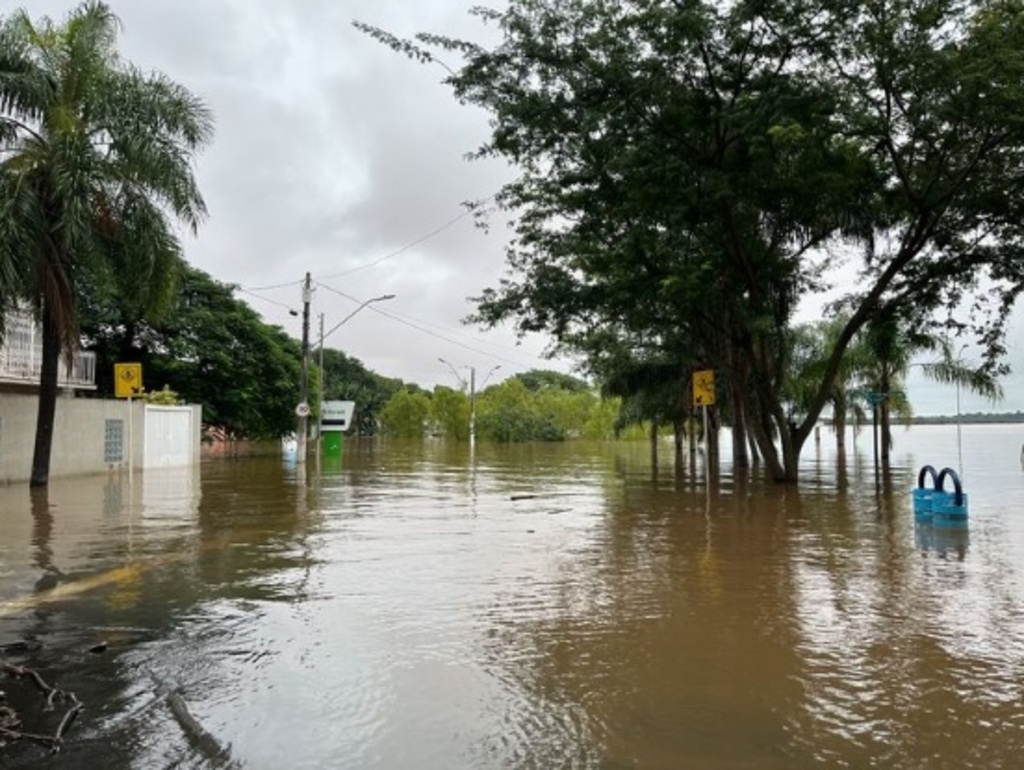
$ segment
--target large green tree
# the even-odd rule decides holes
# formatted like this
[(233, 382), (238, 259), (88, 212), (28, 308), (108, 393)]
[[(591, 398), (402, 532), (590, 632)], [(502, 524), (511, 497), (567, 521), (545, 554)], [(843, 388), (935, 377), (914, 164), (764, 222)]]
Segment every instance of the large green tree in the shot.
[[(424, 60), (438, 49), (464, 57), (448, 80), (460, 100), (486, 109), (494, 130), (479, 154), (505, 158), (520, 171), (497, 199), (514, 216), (516, 236), (509, 250), (510, 277), (483, 295), (478, 316), (488, 324), (514, 318), (522, 330), (546, 330), (571, 348), (595, 333), (645, 334), (652, 340), (681, 332), (691, 337), (699, 358), (723, 370), (773, 477), (795, 480), (800, 450), (827, 402), (851, 340), (886, 307), (921, 326), (941, 322), (978, 336), (989, 370), (999, 369), (1005, 320), (1024, 278), (1021, 247), (1024, 197), (1024, 57), (1024, 15), (1019, 0), (796, 0), (768, 3), (745, 0), (619, 0), (512, 0), (504, 11), (475, 11), (501, 30), (493, 48), (431, 34), (409, 43), (364, 26), (382, 41)], [(794, 311), (800, 300), (822, 288), (833, 267), (855, 277), (844, 303), (848, 314), (799, 420), (792, 422), (785, 395)]]
[(211, 137), (211, 113), (195, 96), (160, 74), (145, 73), (121, 59), (117, 51), (118, 20), (105, 3), (92, 1), (81, 4), (59, 24), (46, 17), (35, 23), (24, 10), (0, 20), (0, 290), (4, 305), (26, 300), (35, 311), (43, 329), (42, 371), (31, 484), (37, 487), (48, 483), (60, 356), (78, 345), (78, 310), (82, 285), (103, 283), (105, 273), (139, 312), (167, 303), (181, 251), (172, 217), (194, 229), (205, 215), (205, 205), (193, 178), (192, 154)]
[(429, 396), (417, 388), (404, 387), (391, 397), (381, 412), (381, 419), (385, 433), (398, 438), (420, 438), (424, 435), (431, 412), (431, 402)]
[(471, 406), (468, 396), (464, 392), (455, 390), (449, 387), (439, 385), (434, 388), (431, 400), (431, 415), (438, 429), (443, 437), (460, 441), (469, 440), (470, 430)]
[(591, 388), (586, 381), (574, 376), (551, 370), (533, 369), (513, 376), (518, 379), (532, 392), (539, 392), (546, 389), (556, 389), (577, 392), (587, 391)]
[(161, 319), (137, 321), (131, 311), (102, 293), (94, 292), (83, 305), (81, 329), (84, 347), (97, 353), (97, 384), (99, 395), (111, 396), (113, 392), (112, 372), (115, 361), (142, 362), (146, 390), (157, 390), (167, 385), (186, 401), (203, 405), (204, 423), (222, 428), (233, 437), (253, 439), (276, 438), (294, 429), (301, 353), (299, 342), (289, 337), (281, 328), (266, 324), (252, 308), (234, 296), (234, 287), (217, 281), (198, 269), (184, 266), (176, 299)]

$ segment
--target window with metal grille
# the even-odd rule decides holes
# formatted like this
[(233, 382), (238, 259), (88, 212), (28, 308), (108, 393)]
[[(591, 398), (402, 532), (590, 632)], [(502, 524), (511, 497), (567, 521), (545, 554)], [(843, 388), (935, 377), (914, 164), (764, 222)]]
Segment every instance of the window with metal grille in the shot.
[(120, 419), (107, 419), (105, 423), (104, 450), (104, 463), (118, 463), (123, 461), (124, 455), (123, 429), (124, 421)]

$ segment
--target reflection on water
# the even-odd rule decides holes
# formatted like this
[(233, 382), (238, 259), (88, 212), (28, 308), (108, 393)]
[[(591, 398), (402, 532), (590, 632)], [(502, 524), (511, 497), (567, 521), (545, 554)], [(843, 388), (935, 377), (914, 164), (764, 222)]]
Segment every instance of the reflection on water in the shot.
[[(1024, 504), (1017, 429), (967, 426), (964, 432), (965, 484), (973, 502), (969, 529), (914, 523), (908, 492), (922, 463), (951, 464), (952, 430), (918, 428), (898, 435), (893, 467), (876, 487), (869, 439), (851, 444), (839, 459), (830, 434), (807, 448), (801, 487), (772, 485), (723, 463), (717, 480), (707, 486), (700, 456), (676, 467), (668, 444), (655, 474), (647, 444), (503, 446), (348, 442), (344, 461), (300, 466), (263, 454), (214, 458), (193, 470), (57, 481), (43, 494), (20, 486), (0, 488), (0, 644), (29, 640), (11, 653), (19, 662), (40, 666), (89, 705), (63, 752), (68, 767), (633, 768), (1012, 767), (1024, 746), (1024, 527), (1017, 514)], [(230, 754), (216, 761), (181, 726), (166, 702), (172, 689)], [(39, 749), (8, 746), (0, 756), (11, 767), (34, 766)]]

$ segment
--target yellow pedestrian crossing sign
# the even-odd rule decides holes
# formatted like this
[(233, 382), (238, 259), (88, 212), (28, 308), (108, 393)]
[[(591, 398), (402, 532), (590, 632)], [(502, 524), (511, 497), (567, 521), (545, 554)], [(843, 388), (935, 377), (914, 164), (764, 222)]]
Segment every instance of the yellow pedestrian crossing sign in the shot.
[(703, 370), (694, 372), (693, 377), (693, 402), (694, 406), (710, 406), (715, 404), (715, 393), (714, 374), (713, 370)]
[(141, 396), (143, 392), (142, 377), (142, 363), (116, 363), (114, 367), (115, 396), (119, 398), (128, 398)]

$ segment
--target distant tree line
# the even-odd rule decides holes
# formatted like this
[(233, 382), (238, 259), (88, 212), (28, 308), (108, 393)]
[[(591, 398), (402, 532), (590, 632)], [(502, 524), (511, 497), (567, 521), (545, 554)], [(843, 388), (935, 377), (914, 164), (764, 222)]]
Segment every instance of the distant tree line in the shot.
[[(930, 416), (915, 416), (908, 421), (915, 425), (952, 425), (958, 422), (964, 424), (1009, 424), (1024, 423), (1024, 412), (1016, 411), (1017, 412), (987, 413), (968, 413), (962, 414), (958, 417), (954, 415)], [(902, 420), (899, 422), (907, 422)]]
[(584, 380), (552, 371), (533, 370), (509, 378), (476, 394), (472, 404), (468, 393), (439, 385), (430, 393), (414, 387), (404, 387), (393, 395), (380, 414), (385, 434), (406, 438), (432, 436), (461, 441), (469, 439), (471, 418), (475, 410), (475, 433), (478, 440), (495, 442), (562, 441), (570, 439), (610, 439), (618, 434), (619, 401), (602, 399)]

